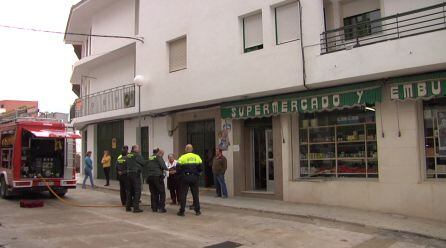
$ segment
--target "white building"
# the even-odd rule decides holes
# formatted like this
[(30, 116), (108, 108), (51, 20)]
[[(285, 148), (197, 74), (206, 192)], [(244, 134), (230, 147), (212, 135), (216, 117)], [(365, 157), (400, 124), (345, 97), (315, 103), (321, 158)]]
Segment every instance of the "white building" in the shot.
[[(73, 45), (80, 59), (73, 67), (71, 81), (80, 98), (76, 103), (75, 127), (83, 131), (84, 151), (92, 150), (95, 161), (99, 161), (103, 150), (110, 150), (115, 157), (122, 145), (141, 144), (145, 153), (159, 146), (170, 152), (180, 155), (186, 143), (192, 143), (203, 158), (218, 145), (230, 144), (225, 154), (228, 159), (227, 183), (231, 195), (271, 198), (287, 201), (342, 206), (446, 220), (446, 157), (445, 132), (446, 82), (446, 4), (441, 0), (408, 1), (396, 0), (302, 0), (298, 1), (264, 0), (188, 1), (124, 0), (116, 1), (84, 0), (72, 7), (64, 42)], [(133, 84), (136, 75), (142, 75), (147, 83), (140, 87)], [(124, 36), (128, 38), (106, 38), (99, 35)], [(74, 35), (70, 33), (93, 34), (89, 36)]]

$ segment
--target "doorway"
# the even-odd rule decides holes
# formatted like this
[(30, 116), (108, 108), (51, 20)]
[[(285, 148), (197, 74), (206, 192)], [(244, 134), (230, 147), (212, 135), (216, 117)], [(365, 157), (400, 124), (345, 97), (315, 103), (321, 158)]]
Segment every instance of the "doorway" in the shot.
[[(110, 154), (111, 158), (111, 164), (114, 165), (116, 161), (116, 159), (120, 154), (122, 148), (124, 144), (124, 121), (116, 121), (114, 122), (101, 123), (97, 125), (97, 154), (96, 152), (97, 178), (100, 179), (105, 179), (104, 172), (102, 168), (101, 162), (104, 150), (108, 150)], [(110, 179), (117, 179), (117, 171), (114, 169), (110, 169)], [(114, 168), (114, 166), (111, 167)]]
[(199, 181), (201, 187), (213, 187), (214, 185), (212, 170), (211, 165), (212, 160), (215, 155), (215, 121), (212, 119), (208, 120), (189, 122), (186, 123), (187, 143), (192, 145), (194, 149), (194, 153), (198, 154), (202, 158), (204, 170), (200, 177), (200, 183)]
[(250, 151), (251, 157), (250, 162), (251, 183), (253, 191), (261, 191), (274, 192), (275, 185), (274, 176), (274, 162), (273, 141), (272, 122), (271, 118), (265, 118), (263, 119), (247, 121), (246, 125), (250, 130), (250, 136), (251, 147)]

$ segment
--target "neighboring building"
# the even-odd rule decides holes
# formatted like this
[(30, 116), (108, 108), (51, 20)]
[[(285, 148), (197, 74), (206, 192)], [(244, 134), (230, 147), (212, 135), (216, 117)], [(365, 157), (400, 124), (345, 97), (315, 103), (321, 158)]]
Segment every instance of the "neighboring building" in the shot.
[(20, 108), (36, 109), (37, 111), (38, 107), (38, 101), (28, 101), (10, 100), (0, 100), (0, 114), (3, 113), (16, 110)]
[[(73, 45), (80, 59), (73, 67), (71, 82), (80, 98), (76, 102), (74, 124), (83, 134), (83, 153), (90, 149), (98, 166), (103, 150), (110, 150), (115, 159), (122, 145), (141, 144), (145, 154), (155, 147), (163, 147), (169, 153), (181, 154), (186, 143), (192, 143), (201, 157), (208, 158), (216, 146), (229, 147), (225, 154), (228, 159), (227, 183), (231, 195), (270, 198), (293, 202), (334, 205), (446, 220), (446, 111), (446, 48), (446, 4), (441, 0), (417, 1), (385, 0), (319, 0), (283, 1), (279, 0), (217, 1), (202, 2), (197, 0), (142, 1), (136, 0), (107, 1), (85, 0), (72, 7), (66, 32), (76, 33), (107, 34), (143, 38), (143, 42), (138, 40), (66, 35), (65, 42)], [(140, 88), (132, 83), (136, 75), (143, 75), (149, 82)], [(97, 170), (99, 177), (103, 177), (102, 170)]]

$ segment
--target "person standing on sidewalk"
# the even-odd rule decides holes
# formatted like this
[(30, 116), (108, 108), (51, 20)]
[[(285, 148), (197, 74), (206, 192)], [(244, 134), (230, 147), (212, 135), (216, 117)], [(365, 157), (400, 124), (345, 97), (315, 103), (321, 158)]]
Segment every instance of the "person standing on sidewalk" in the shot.
[(94, 185), (92, 172), (93, 170), (93, 163), (91, 159), (91, 156), (92, 152), (90, 151), (89, 150), (86, 154), (85, 161), (84, 159), (85, 164), (84, 169), (84, 174), (85, 174), (82, 186), (83, 189), (87, 188), (85, 184), (88, 177), (90, 180), (91, 186), (92, 188), (96, 187)]
[(165, 162), (163, 159), (164, 151), (157, 148), (153, 150), (153, 155), (149, 157), (148, 164), (147, 175), (148, 173), (147, 181), (149, 188), (151, 196), (151, 207), (153, 212), (157, 212), (164, 213), (166, 212), (165, 205), (166, 193), (165, 195), (164, 173), (167, 169)]
[(217, 148), (216, 151), (216, 155), (213, 160), (212, 166), (212, 170), (214, 175), (214, 181), (216, 189), (216, 196), (218, 197), (227, 198), (228, 196), (227, 189), (224, 176), (227, 168), (227, 159), (223, 156), (221, 148)]
[(120, 195), (122, 206), (126, 206), (127, 192), (128, 185), (127, 184), (128, 180), (127, 175), (127, 161), (126, 163), (128, 151), (128, 146), (123, 146), (121, 154), (118, 157), (116, 163), (116, 168), (118, 176), (119, 183), (120, 189)]
[(177, 162), (173, 153), (168, 155), (168, 161), (166, 162), (167, 170), (168, 168), (168, 173), (167, 186), (170, 192), (171, 202), (172, 200), (171, 204), (176, 205), (180, 202), (179, 198), (180, 194), (179, 195), (178, 180), (176, 174), (176, 168)]
[(127, 175), (128, 181), (126, 205), (126, 211), (132, 211), (133, 206), (133, 213), (139, 213), (144, 211), (139, 207), (141, 192), (141, 173), (143, 169), (146, 164), (146, 162), (140, 154), (140, 149), (138, 145), (133, 145), (131, 152), (127, 156)]
[(104, 153), (101, 161), (103, 168), (106, 180), (106, 184), (103, 186), (109, 186), (110, 175), (111, 159), (110, 155), (108, 150), (104, 150)]
[(190, 187), (193, 199), (193, 204), (196, 215), (201, 215), (199, 199), (199, 176), (203, 169), (203, 164), (202, 160), (199, 155), (193, 153), (193, 147), (191, 144), (187, 144), (185, 150), (186, 154), (182, 155), (177, 162), (177, 174), (179, 177), (179, 182), (181, 191), (180, 198), (180, 209), (177, 215), (180, 216), (184, 216), (185, 209), (186, 205), (186, 201), (189, 187)]

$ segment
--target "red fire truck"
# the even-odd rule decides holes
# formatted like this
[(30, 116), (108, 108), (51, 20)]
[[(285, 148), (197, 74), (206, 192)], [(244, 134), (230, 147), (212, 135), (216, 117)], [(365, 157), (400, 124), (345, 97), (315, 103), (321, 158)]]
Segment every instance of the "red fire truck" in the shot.
[(68, 189), (76, 187), (74, 162), (75, 152), (75, 140), (80, 138), (68, 125), (53, 119), (39, 118), (38, 115), (22, 117), (16, 115), (12, 118), (2, 118), (0, 115), (0, 150), (1, 154), (0, 159), (0, 197), (5, 198), (25, 192), (39, 192), (48, 191), (46, 184), (47, 182), (57, 194), (61, 196), (65, 195)]

